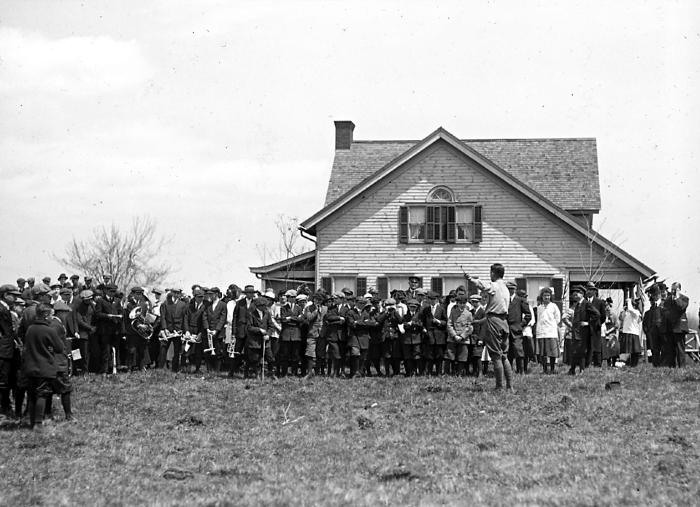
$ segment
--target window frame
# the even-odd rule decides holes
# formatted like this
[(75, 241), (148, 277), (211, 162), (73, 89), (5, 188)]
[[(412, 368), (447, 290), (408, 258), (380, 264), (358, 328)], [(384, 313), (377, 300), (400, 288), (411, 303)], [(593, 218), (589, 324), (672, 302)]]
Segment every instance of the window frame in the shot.
[[(475, 243), (475, 228), (474, 224), (475, 208), (479, 205), (471, 200), (467, 202), (408, 202), (403, 205), (407, 210), (408, 235), (406, 239), (408, 244), (470, 244)], [(458, 208), (467, 208), (471, 209), (472, 222), (467, 224), (470, 237), (463, 239), (459, 238), (458, 224), (463, 222), (457, 222)], [(411, 209), (424, 209), (424, 225), (422, 238), (412, 238), (411, 233), (411, 225), (419, 222), (411, 222)]]

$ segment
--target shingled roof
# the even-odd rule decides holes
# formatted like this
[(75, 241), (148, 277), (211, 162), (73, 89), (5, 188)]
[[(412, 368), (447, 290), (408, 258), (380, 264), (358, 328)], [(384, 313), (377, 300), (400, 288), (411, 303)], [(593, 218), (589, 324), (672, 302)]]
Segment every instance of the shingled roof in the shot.
[[(596, 140), (592, 138), (571, 138), (567, 139), (517, 139), (461, 140), (467, 145), (560, 207), (569, 211), (582, 210), (597, 212), (600, 208), (600, 194), (597, 158)], [(421, 141), (353, 141), (349, 149), (336, 149), (325, 202), (327, 206), (391, 161)]]

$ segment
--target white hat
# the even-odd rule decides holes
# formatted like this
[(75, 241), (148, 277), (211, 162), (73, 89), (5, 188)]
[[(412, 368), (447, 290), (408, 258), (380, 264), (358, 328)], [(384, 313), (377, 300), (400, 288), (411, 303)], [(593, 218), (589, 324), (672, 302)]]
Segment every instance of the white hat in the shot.
[(293, 289), (289, 289), (291, 290), (287, 290), (285, 294), (286, 297), (292, 297), (296, 298), (297, 296), (297, 291)]

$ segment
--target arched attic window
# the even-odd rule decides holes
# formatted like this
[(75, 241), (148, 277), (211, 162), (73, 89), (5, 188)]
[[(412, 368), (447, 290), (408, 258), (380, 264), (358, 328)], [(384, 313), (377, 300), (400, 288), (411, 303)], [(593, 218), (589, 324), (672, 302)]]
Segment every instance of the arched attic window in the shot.
[(444, 186), (438, 186), (431, 190), (428, 195), (426, 201), (431, 203), (436, 202), (455, 202), (454, 193), (448, 187)]

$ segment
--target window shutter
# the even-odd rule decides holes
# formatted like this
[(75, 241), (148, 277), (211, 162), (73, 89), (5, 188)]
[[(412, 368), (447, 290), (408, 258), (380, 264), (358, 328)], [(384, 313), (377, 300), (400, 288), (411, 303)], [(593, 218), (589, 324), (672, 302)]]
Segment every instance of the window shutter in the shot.
[(409, 233), (409, 227), (408, 222), (409, 218), (408, 209), (406, 206), (401, 206), (399, 209), (399, 243), (408, 243)]
[(359, 297), (365, 296), (363, 295), (367, 293), (367, 278), (365, 277), (357, 277), (356, 280), (356, 295)]
[(386, 277), (377, 277), (377, 290), (381, 299), (388, 299), (388, 278)]
[(426, 212), (425, 214), (426, 218), (426, 222), (425, 243), (433, 243), (435, 239), (435, 232), (436, 232), (434, 227), (435, 223), (435, 207), (431, 206), (426, 206)]
[(431, 290), (435, 292), (440, 295), (442, 295), (443, 289), (443, 281), (441, 277), (434, 277), (432, 278), (431, 279)]
[(515, 278), (515, 281), (517, 288), (522, 290), (527, 291), (527, 285), (526, 278), (522, 277), (518, 278)]
[(454, 206), (447, 206), (446, 209), (446, 233), (445, 238), (448, 243), (454, 243), (456, 240), (456, 210)]
[(479, 290), (477, 285), (474, 281), (470, 280), (468, 280), (467, 288), (467, 292), (468, 296), (479, 294)]
[(333, 293), (332, 292), (332, 279), (329, 277), (322, 277), (321, 280), (321, 287), (329, 294)]
[(563, 310), (563, 278), (551, 278), (551, 284), (554, 293), (552, 301), (559, 307), (560, 312), (564, 311)]
[(477, 205), (479, 206), (474, 206), (473, 215), (473, 243), (480, 243), (482, 240), (482, 205)]

